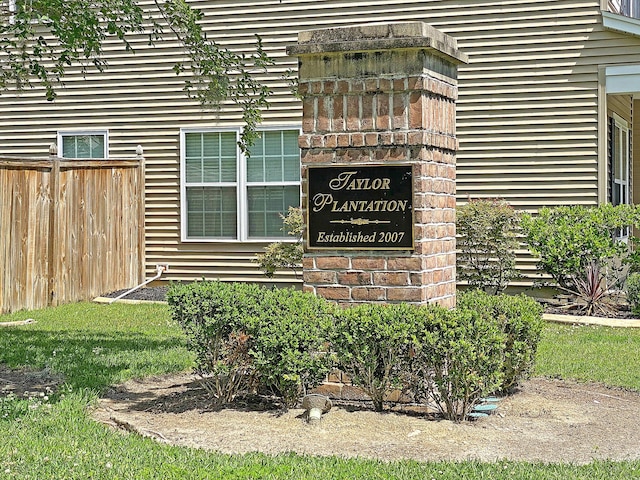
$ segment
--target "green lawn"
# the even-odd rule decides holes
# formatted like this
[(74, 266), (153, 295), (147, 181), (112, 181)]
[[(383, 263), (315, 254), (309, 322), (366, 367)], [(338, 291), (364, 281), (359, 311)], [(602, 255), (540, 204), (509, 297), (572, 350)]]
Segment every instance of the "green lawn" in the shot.
[[(475, 462), (423, 463), (408, 461), (387, 463), (368, 460), (351, 460), (293, 455), (223, 455), (185, 448), (169, 447), (135, 435), (122, 435), (90, 420), (86, 412), (104, 388), (128, 379), (189, 369), (193, 361), (179, 328), (171, 322), (166, 305), (101, 305), (81, 303), (33, 312), (2, 316), (0, 321), (22, 320), (31, 316), (37, 323), (20, 327), (0, 328), (0, 362), (15, 368), (24, 367), (64, 374), (67, 382), (60, 394), (47, 398), (0, 400), (0, 479), (370, 479), (587, 479), (640, 478), (640, 462), (596, 462), (583, 466), (505, 462), (489, 464)], [(576, 328), (551, 325), (546, 328), (541, 346), (537, 374), (598, 381), (640, 390), (639, 379), (632, 374), (640, 370), (640, 332), (600, 328)]]
[(573, 326), (557, 324), (547, 324), (543, 332), (542, 339), (538, 349), (536, 375), (590, 382), (596, 382), (618, 387), (640, 391), (640, 328), (630, 328), (626, 329), (592, 326)]

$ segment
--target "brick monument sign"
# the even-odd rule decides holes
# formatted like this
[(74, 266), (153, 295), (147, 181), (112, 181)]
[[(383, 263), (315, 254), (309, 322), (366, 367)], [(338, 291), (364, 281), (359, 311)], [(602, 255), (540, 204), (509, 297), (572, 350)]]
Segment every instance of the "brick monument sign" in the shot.
[(304, 288), (328, 299), (347, 304), (363, 302), (386, 302), (437, 303), (449, 307), (455, 306), (455, 156), (458, 144), (455, 134), (455, 103), (457, 96), (457, 66), (468, 59), (458, 49), (454, 39), (422, 22), (375, 24), (300, 32), (297, 44), (287, 51), (299, 58), (299, 93), (303, 100), (303, 130), (300, 140), (302, 168), (302, 204), (305, 221)]

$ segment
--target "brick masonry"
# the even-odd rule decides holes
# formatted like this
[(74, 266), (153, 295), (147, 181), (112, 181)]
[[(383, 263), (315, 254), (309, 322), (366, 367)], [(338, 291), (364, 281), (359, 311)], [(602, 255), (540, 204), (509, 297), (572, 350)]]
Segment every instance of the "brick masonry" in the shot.
[(306, 181), (308, 165), (350, 165), (408, 164), (412, 166), (413, 186), (414, 251), (367, 251), (363, 250), (307, 251), (304, 257), (304, 289), (340, 303), (383, 302), (437, 303), (449, 307), (455, 306), (455, 210), (456, 150), (455, 117), (457, 93), (457, 65), (466, 61), (466, 56), (458, 51), (455, 40), (421, 22), (378, 24), (301, 32), (297, 46), (289, 47), (289, 53), (299, 57), (299, 93), (303, 100), (303, 130), (299, 140), (302, 164), (302, 207), (307, 208)]

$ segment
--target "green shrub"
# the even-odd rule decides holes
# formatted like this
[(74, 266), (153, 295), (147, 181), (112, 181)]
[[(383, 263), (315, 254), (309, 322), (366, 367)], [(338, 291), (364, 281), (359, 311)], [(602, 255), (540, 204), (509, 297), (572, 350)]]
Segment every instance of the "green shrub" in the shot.
[(640, 316), (640, 273), (634, 272), (628, 276), (626, 281), (625, 288), (627, 299), (628, 302), (634, 315)]
[(251, 352), (253, 363), (262, 384), (273, 389), (274, 393), (282, 398), (286, 407), (293, 407), (297, 402), (299, 395), (321, 384), (332, 367), (332, 358), (328, 351), (328, 341), (327, 337), (332, 321), (332, 314), (335, 308), (332, 304), (311, 294), (292, 289), (275, 289), (266, 291), (264, 296), (260, 301), (260, 309), (255, 316), (247, 319), (248, 329), (254, 339)]
[(196, 373), (201, 376), (201, 383), (212, 395), (214, 407), (220, 407), (233, 401), (236, 396), (254, 388), (257, 378), (249, 353), (252, 346), (253, 338), (247, 330), (246, 317), (257, 314), (258, 308), (258, 301), (262, 296), (262, 289), (256, 285), (233, 283), (211, 282), (196, 282), (188, 285), (172, 284), (168, 292), (167, 297), (173, 319), (177, 321), (186, 334), (189, 348), (196, 354)]
[(533, 299), (524, 295), (514, 296), (505, 295), (491, 296), (479, 291), (468, 291), (458, 295), (456, 308), (460, 311), (472, 311), (483, 317), (484, 321), (496, 321), (501, 331), (505, 334), (504, 343), (504, 356), (501, 369), (502, 373), (502, 382), (498, 390), (503, 393), (510, 391), (523, 379), (529, 375), (533, 367), (537, 348), (544, 323), (542, 319), (542, 307)]
[(494, 392), (501, 385), (503, 376), (502, 369), (505, 335), (499, 327), (498, 323), (470, 309), (448, 311), (440, 308), (421, 307), (414, 331), (412, 348), (409, 356), (405, 379), (405, 390), (419, 400), (433, 405), (447, 420), (462, 421), (482, 397)]
[(399, 387), (402, 375), (401, 368), (408, 351), (411, 330), (417, 307), (409, 304), (360, 304), (337, 312), (332, 339), (332, 346), (337, 358), (338, 367), (350, 377), (353, 384), (360, 387), (372, 399), (375, 411), (382, 411), (384, 398), (392, 387)]
[(254, 284), (211, 282), (198, 282), (188, 285), (173, 285), (167, 295), (173, 318), (181, 325), (187, 336), (190, 348), (196, 353), (196, 372), (202, 376), (204, 385), (214, 396), (214, 405), (220, 406), (230, 402), (237, 396), (259, 385), (269, 387), (282, 398), (286, 407), (294, 406), (300, 392), (318, 385), (330, 370), (330, 356), (326, 354), (326, 333), (331, 322), (332, 305), (320, 298), (292, 289), (268, 289)]
[(256, 254), (256, 261), (261, 269), (268, 278), (271, 278), (278, 269), (291, 269), (298, 278), (298, 271), (301, 267), (303, 255), (302, 237), (304, 230), (304, 223), (301, 208), (289, 207), (287, 215), (283, 217), (283, 228), (289, 235), (295, 238), (295, 242), (274, 242), (265, 247), (265, 252), (262, 254)]
[(512, 280), (518, 277), (515, 251), (518, 247), (517, 233), (519, 221), (519, 214), (505, 200), (471, 200), (465, 205), (458, 207), (456, 213), (457, 247), (458, 251), (457, 260), (457, 271), (459, 280), (466, 280), (471, 287), (482, 289), (493, 294), (497, 294), (505, 289)]
[(615, 239), (617, 230), (631, 226), (638, 226), (640, 215), (640, 207), (625, 205), (614, 206), (607, 204), (596, 207), (568, 206), (540, 209), (538, 216), (524, 215), (521, 224), (531, 251), (540, 257), (539, 266), (552, 277), (560, 288), (576, 296), (587, 314), (598, 312), (606, 313), (606, 292), (621, 288), (632, 253), (627, 243)]

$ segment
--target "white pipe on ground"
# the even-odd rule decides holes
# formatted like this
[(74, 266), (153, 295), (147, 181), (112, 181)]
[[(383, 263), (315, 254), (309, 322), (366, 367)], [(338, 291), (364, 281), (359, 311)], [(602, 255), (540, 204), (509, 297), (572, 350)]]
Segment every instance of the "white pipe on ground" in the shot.
[(168, 265), (164, 264), (156, 265), (157, 272), (156, 276), (151, 278), (131, 289), (116, 297), (109, 301), (109, 304), (111, 304), (133, 292), (138, 289), (146, 285), (155, 280), (159, 279), (164, 272), (168, 270)]

